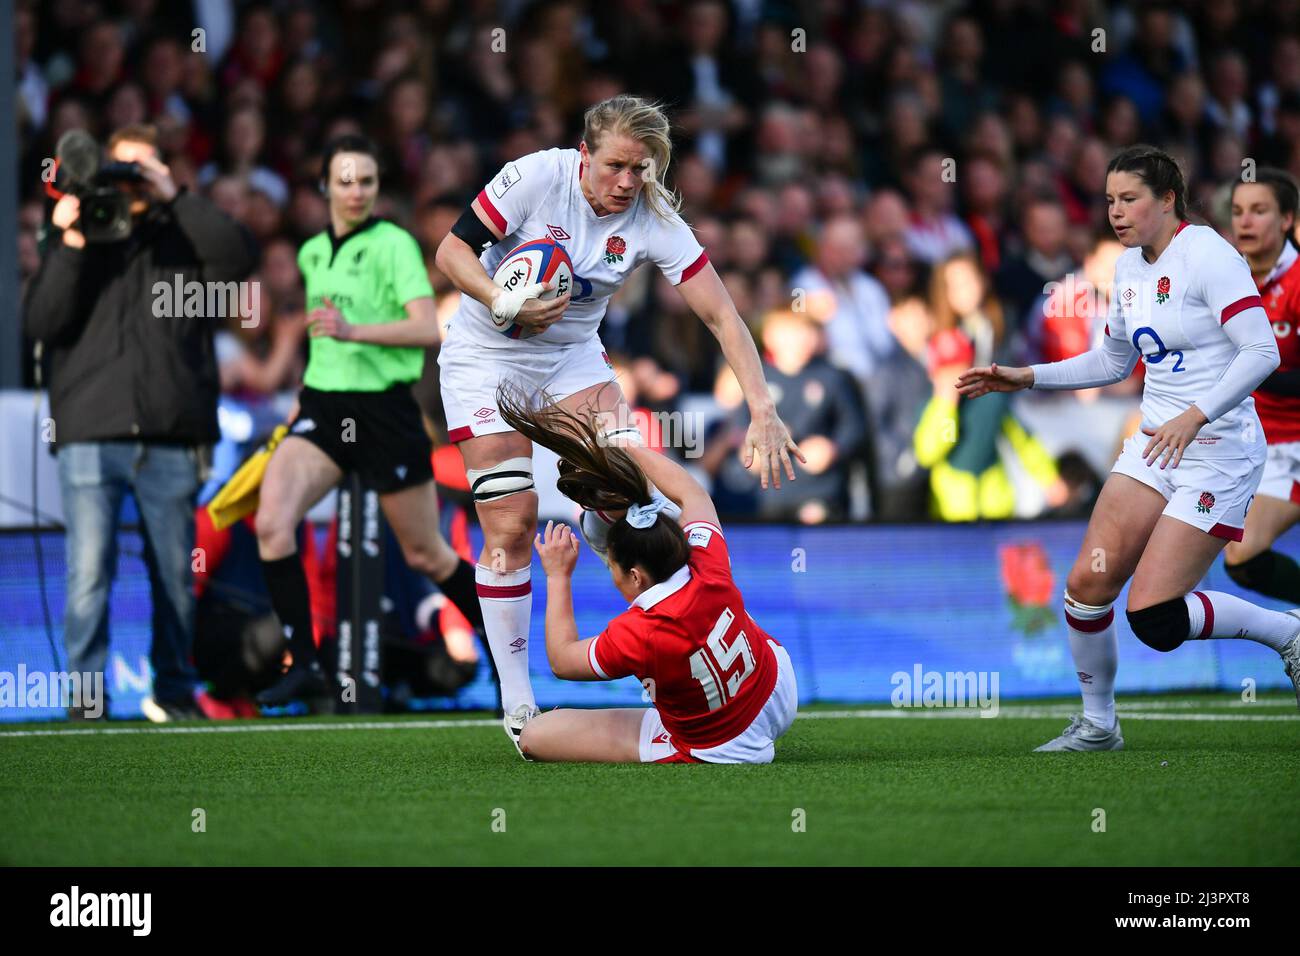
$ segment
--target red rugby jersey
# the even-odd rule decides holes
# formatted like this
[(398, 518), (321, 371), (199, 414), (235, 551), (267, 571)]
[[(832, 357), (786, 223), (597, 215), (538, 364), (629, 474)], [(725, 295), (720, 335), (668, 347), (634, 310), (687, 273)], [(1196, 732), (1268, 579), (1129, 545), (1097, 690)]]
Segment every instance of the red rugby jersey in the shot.
[[(1287, 243), (1275, 269), (1260, 286), (1260, 296), (1273, 328), (1281, 359), (1278, 371), (1293, 371), (1300, 368), (1300, 292), (1300, 267), (1295, 266), (1300, 257), (1293, 246)], [(1300, 398), (1256, 390), (1253, 396), (1268, 444), (1300, 442)]]
[(729, 553), (721, 530), (713, 523), (698, 521), (684, 525), (691, 553), (687, 564), (670, 578), (646, 590), (587, 647), (592, 670), (607, 680), (634, 675), (644, 683), (651, 681), (652, 698), (665, 727), (679, 749), (715, 747), (736, 737), (747, 729), (774, 691), (778, 666), (767, 635), (748, 614), (731, 574)]

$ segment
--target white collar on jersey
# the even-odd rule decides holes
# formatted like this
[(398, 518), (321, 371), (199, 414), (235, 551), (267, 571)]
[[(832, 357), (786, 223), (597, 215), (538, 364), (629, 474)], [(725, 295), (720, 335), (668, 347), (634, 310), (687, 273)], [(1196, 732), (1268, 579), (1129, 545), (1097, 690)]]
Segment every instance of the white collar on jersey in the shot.
[(1261, 291), (1271, 284), (1290, 268), (1300, 254), (1290, 242), (1285, 242), (1278, 260), (1273, 268), (1260, 286)]
[(668, 579), (652, 586), (637, 596), (631, 605), (646, 610), (680, 590), (689, 582), (691, 575), (689, 565), (684, 565)]

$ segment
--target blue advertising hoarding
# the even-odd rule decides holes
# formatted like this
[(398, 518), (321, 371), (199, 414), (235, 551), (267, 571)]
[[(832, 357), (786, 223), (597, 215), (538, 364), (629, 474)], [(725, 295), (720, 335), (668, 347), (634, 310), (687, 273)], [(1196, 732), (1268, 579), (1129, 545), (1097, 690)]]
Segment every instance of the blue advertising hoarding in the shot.
[[(801, 702), (881, 703), (890, 701), (894, 673), (996, 671), (1003, 699), (1075, 695), (1077, 689), (1060, 608), (1064, 580), (1084, 534), (1083, 522), (806, 528), (795, 526), (735, 526), (726, 530), (735, 575), (753, 619), (789, 649), (797, 671)], [(1152, 651), (1136, 641), (1120, 612), (1120, 693), (1189, 689), (1239, 691), (1248, 677), (1261, 689), (1289, 687), (1276, 653), (1245, 640), (1189, 641), (1171, 655)], [(128, 530), (121, 535), (118, 575), (111, 599), (111, 650), (105, 682), (115, 716), (135, 716), (150, 686), (148, 658), (150, 599), (139, 534)], [(29, 532), (0, 533), (0, 672), (56, 670), (45, 628), (34, 538)], [(535, 561), (530, 669), (540, 706), (643, 706), (643, 689), (632, 679), (608, 683), (562, 682), (551, 676), (544, 653), (545, 582)], [(574, 580), (579, 633), (591, 637), (625, 607), (599, 561), (584, 549)], [(46, 594), (60, 661), (64, 578), (63, 536), (57, 532), (41, 532)], [(429, 701), (433, 708), (492, 708), (496, 699), (486, 664), (477, 678), (454, 697)], [(1280, 609), (1279, 603), (1244, 592), (1228, 579), (1219, 560), (1202, 584)], [(61, 714), (58, 710), (3, 706), (0, 721), (46, 719)], [(1287, 554), (1300, 555), (1300, 531), (1294, 530), (1278, 544)]]

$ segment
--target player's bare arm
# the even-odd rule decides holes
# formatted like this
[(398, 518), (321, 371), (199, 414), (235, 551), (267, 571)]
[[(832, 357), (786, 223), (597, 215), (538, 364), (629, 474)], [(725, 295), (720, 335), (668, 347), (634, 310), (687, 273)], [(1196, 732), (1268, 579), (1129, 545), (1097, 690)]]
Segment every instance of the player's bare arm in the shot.
[(667, 456), (642, 446), (633, 445), (625, 449), (659, 491), (679, 506), (683, 510), (678, 520), (680, 524), (685, 525), (693, 521), (707, 521), (716, 525), (721, 525), (712, 500), (705, 488), (679, 464)]
[(438, 344), (441, 340), (433, 297), (419, 297), (405, 304), (406, 319), (394, 322), (366, 324), (350, 324), (341, 311), (326, 297), (323, 305), (309, 313), (310, 333), (312, 337), (327, 336), (342, 340), (389, 346), (416, 347), (427, 347)]
[(545, 625), (545, 636), (548, 658), (555, 677), (568, 680), (599, 680), (589, 664), (587, 646), (591, 641), (579, 640), (572, 599), (572, 577), (579, 551), (578, 539), (567, 525), (548, 521), (546, 529), (538, 533), (534, 542), (547, 580), (547, 605)]
[(751, 335), (736, 311), (734, 304), (713, 265), (709, 262), (696, 274), (676, 287), (684, 300), (715, 336), (744, 393), (751, 418), (743, 449), (743, 462), (747, 469), (757, 460), (761, 488), (767, 489), (770, 475), (775, 487), (780, 487), (782, 470), (791, 481), (796, 480), (790, 453), (804, 463), (805, 458), (777, 413), (763, 374), (760, 360)]

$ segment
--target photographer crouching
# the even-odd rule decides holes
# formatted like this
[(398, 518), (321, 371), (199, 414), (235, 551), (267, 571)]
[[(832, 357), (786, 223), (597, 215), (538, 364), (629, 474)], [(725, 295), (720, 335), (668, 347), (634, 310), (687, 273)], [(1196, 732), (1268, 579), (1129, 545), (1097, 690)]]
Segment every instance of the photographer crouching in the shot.
[[(214, 325), (222, 316), (209, 313), (213, 296), (203, 296), (204, 308), (175, 308), (176, 288), (242, 281), (257, 264), (252, 235), (203, 198), (178, 188), (160, 157), (153, 127), (129, 126), (114, 132), (107, 146), (108, 163), (101, 167), (98, 144), (78, 130), (61, 138), (51, 233), (39, 274), (30, 283), (23, 312), (26, 334), (40, 343), (48, 364), (50, 401), (66, 531), (67, 592), (64, 635), (69, 671), (104, 672), (108, 653), (108, 601), (116, 564), (118, 520), (125, 493), (131, 491), (138, 507), (151, 586), (153, 696), (144, 702), (145, 716), (156, 722), (203, 717), (194, 697), (196, 676), (191, 660), (195, 602), (193, 586), (194, 508), (211, 446), (219, 437), (217, 414), (219, 383), (213, 343)], [(91, 716), (72, 706), (71, 719)]]

